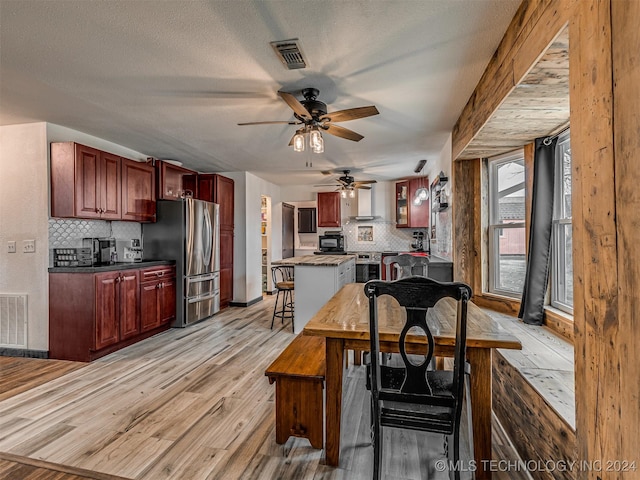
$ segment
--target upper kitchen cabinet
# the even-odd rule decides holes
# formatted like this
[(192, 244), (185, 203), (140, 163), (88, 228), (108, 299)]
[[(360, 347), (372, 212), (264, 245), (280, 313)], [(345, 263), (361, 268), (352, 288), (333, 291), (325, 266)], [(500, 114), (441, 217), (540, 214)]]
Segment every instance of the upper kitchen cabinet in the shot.
[(156, 218), (155, 172), (154, 167), (147, 164), (126, 159), (121, 159), (122, 181), (122, 220), (128, 220), (142, 222), (153, 222)]
[(51, 217), (117, 220), (121, 219), (121, 157), (86, 146), (71, 142), (51, 143)]
[(231, 179), (218, 174), (198, 174), (198, 193), (197, 198), (208, 201), (214, 202), (220, 204), (220, 225), (234, 228), (234, 181)]
[(51, 217), (155, 222), (154, 168), (149, 165), (120, 157), (116, 155), (72, 142), (51, 143)]
[(340, 192), (317, 192), (317, 206), (318, 218), (317, 227), (341, 227), (340, 196)]
[(181, 198), (186, 194), (190, 194), (195, 197), (197, 193), (197, 172), (185, 168), (166, 161), (160, 160), (156, 162), (158, 182), (157, 199), (174, 200)]
[(425, 192), (428, 192), (428, 179), (426, 178), (418, 178), (396, 182), (396, 228), (427, 228), (429, 224), (429, 215), (430, 211), (428, 199), (416, 201), (416, 194), (420, 188), (425, 188)]
[(219, 204), (220, 242), (220, 307), (225, 308), (233, 300), (233, 274), (234, 208), (234, 180), (217, 174), (198, 174), (198, 199), (209, 201)]

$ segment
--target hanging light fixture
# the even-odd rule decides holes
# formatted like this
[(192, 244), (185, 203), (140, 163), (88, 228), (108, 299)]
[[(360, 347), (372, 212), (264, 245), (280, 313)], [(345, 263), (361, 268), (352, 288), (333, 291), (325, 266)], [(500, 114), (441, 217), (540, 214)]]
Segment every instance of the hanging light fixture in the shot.
[(341, 191), (341, 197), (343, 198), (347, 198), (347, 191), (343, 188)]
[[(318, 131), (312, 131), (311, 133), (310, 142), (312, 145), (312, 151), (315, 153), (323, 153), (324, 151), (324, 143), (323, 138), (320, 132)], [(312, 143), (314, 133), (317, 133), (315, 141), (315, 143)]]
[(294, 151), (297, 152), (303, 152), (305, 148), (304, 131), (304, 129), (300, 129), (296, 131), (296, 133), (293, 138), (293, 143)]
[(349, 197), (351, 198), (355, 198), (355, 190), (352, 186), (351, 189), (349, 191)]

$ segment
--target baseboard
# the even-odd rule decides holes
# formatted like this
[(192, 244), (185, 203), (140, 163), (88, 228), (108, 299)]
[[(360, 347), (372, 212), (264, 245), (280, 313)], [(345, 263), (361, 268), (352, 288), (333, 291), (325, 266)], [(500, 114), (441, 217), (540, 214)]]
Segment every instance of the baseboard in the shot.
[(248, 307), (257, 303), (263, 300), (262, 296), (261, 296), (247, 302), (230, 302), (229, 304), (230, 306), (239, 307)]
[(4, 347), (0, 347), (0, 356), (18, 357), (41, 358), (45, 359), (49, 358), (49, 352), (40, 350), (20, 349), (8, 348)]

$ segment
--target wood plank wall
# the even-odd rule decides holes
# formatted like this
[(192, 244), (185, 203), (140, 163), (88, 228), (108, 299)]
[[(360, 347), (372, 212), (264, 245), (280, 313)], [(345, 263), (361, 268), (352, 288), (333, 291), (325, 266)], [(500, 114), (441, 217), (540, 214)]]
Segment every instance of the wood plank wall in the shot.
[(640, 49), (640, 3), (636, 1), (610, 1), (584, 0), (578, 4), (570, 25), (570, 90), (573, 163), (573, 223), (574, 297), (578, 459), (602, 462), (604, 472), (586, 472), (581, 479), (635, 479), (640, 473), (616, 471), (616, 461), (640, 463), (640, 358), (637, 354), (640, 343), (640, 328), (637, 311), (640, 298), (640, 250), (637, 246), (640, 221), (640, 198), (637, 187), (640, 181), (640, 117), (640, 59), (637, 54)]
[[(547, 461), (568, 464), (576, 459), (576, 435), (572, 427), (559, 415), (530, 383), (522, 376), (520, 372), (501, 355), (500, 351), (496, 351), (492, 359), (494, 400), (493, 410), (523, 461), (533, 461), (537, 465), (545, 465)], [(552, 462), (549, 469), (530, 469), (530, 473), (534, 480), (576, 480), (578, 470), (563, 471), (551, 469)]]
[[(640, 381), (640, 315), (636, 314), (640, 300), (640, 250), (637, 246), (640, 222), (640, 116), (640, 56), (640, 2), (633, 0), (525, 0), (520, 8), (454, 128), (451, 154), (454, 161), (562, 28), (569, 22), (570, 48), (570, 91), (573, 164), (574, 318), (575, 336), (577, 459), (587, 467), (600, 464), (602, 471), (584, 469), (577, 474), (580, 480), (637, 478), (638, 472), (622, 472), (625, 462), (635, 462), (640, 469)], [(474, 284), (482, 259), (467, 254), (480, 251), (481, 245), (466, 245), (459, 251), (458, 228), (475, 241), (480, 237), (469, 229), (474, 225), (475, 208), (459, 209), (461, 203), (475, 196), (458, 184), (454, 190), (454, 252), (462, 252), (454, 258), (456, 279)], [(454, 165), (461, 175), (466, 167)], [(475, 266), (465, 263), (475, 258)]]

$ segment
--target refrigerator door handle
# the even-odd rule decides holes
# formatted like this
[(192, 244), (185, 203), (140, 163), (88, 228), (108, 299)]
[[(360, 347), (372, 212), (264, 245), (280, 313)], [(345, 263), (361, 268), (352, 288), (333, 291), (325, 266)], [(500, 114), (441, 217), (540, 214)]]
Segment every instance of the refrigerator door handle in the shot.
[(211, 220), (210, 213), (208, 208), (203, 208), (204, 218), (203, 240), (204, 240), (203, 262), (205, 266), (209, 266), (211, 264), (212, 244), (212, 237), (213, 233)]

